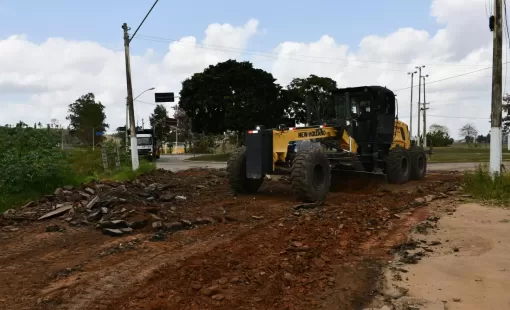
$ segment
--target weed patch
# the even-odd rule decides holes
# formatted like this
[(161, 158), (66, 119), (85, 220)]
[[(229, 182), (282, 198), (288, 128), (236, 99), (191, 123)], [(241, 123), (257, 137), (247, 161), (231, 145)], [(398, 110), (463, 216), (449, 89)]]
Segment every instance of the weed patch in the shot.
[(475, 171), (466, 173), (464, 179), (464, 190), (474, 198), (486, 200), (496, 201), (502, 203), (506, 203), (510, 202), (510, 174), (506, 173), (492, 175), (489, 170), (486, 164), (484, 165), (479, 165)]

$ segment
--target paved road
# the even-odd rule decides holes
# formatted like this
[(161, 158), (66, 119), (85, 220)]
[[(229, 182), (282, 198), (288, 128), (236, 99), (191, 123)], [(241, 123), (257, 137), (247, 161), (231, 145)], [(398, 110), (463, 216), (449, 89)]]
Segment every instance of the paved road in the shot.
[(218, 168), (222, 168), (226, 167), (226, 163), (217, 162), (201, 162), (186, 161), (184, 160), (194, 156), (192, 155), (161, 155), (161, 158), (157, 162), (157, 168), (160, 168), (172, 171), (186, 170), (186, 169), (198, 167)]
[[(222, 168), (226, 167), (226, 163), (218, 162), (202, 162), (184, 161), (184, 160), (194, 156), (191, 155), (162, 155), (160, 159), (157, 162), (157, 167), (173, 171), (185, 170), (190, 168), (197, 167)], [(464, 171), (471, 170), (475, 169), (478, 163), (428, 163), (428, 171), (446, 171), (453, 170)], [(505, 166), (510, 168), (510, 162), (504, 162)]]

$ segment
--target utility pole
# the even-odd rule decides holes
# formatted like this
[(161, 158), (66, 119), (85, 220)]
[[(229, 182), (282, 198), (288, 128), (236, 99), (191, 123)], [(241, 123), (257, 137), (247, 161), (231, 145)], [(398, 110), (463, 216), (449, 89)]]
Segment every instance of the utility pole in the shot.
[(427, 79), (429, 75), (428, 74), (424, 76), (423, 77), (423, 95), (424, 99), (423, 106), (421, 110), (423, 111), (423, 145), (426, 149), (427, 145), (427, 141), (426, 137), (427, 133), (426, 114), (426, 110), (430, 109), (426, 106), (429, 104), (426, 100), (426, 77)]
[(422, 68), (425, 68), (425, 65), (421, 66), (414, 67), (419, 70), (419, 89), (418, 108), (418, 114), (417, 127), (418, 125), (417, 132), (417, 145), (420, 146), (421, 146), (420, 134), (421, 133), (420, 129), (421, 117), (421, 86), (422, 72)]
[(95, 149), (95, 129), (93, 126), (92, 131), (92, 136), (93, 148), (93, 152)]
[(412, 72), (409, 72), (406, 74), (411, 75), (411, 89), (410, 108), (410, 113), (409, 132), (409, 136), (411, 140), (412, 134), (412, 122), (413, 110), (412, 112), (413, 106), (413, 88), (414, 74), (415, 74), (418, 72), (416, 71)]
[(493, 58), (492, 93), (491, 133), (490, 146), (490, 170), (492, 174), (501, 173), (501, 159), (502, 153), (501, 134), (502, 112), (502, 31), (502, 17), (502, 0), (494, 0), (494, 9), (493, 54)]
[(121, 26), (124, 31), (124, 37), (125, 59), (126, 72), (127, 88), (127, 97), (129, 113), (130, 133), (130, 140), (132, 167), (133, 170), (137, 170), (139, 167), (139, 161), (137, 147), (137, 143), (135, 123), (134, 108), (132, 88), (131, 74), (130, 63), (129, 46), (130, 40), (128, 32), (129, 29), (126, 23)]
[(126, 99), (126, 116), (125, 133), (125, 144), (126, 152), (128, 152), (128, 128), (129, 122), (128, 118), (129, 112), (129, 104), (127, 98)]
[(175, 148), (175, 152), (177, 155), (177, 151), (178, 137), (178, 119), (176, 119), (177, 123), (176, 124), (176, 128), (175, 126), (176, 130), (176, 141)]

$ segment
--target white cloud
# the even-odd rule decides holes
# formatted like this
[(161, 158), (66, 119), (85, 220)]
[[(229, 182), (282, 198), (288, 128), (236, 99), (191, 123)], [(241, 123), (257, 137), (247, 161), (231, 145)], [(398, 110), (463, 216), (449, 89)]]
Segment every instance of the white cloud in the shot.
[[(30, 125), (40, 121), (47, 124), (53, 116), (65, 124), (68, 105), (85, 93), (92, 92), (106, 107), (107, 121), (112, 129), (123, 125), (125, 121), (125, 108), (126, 86), (124, 55), (123, 50), (115, 51), (106, 48), (94, 42), (79, 42), (56, 38), (50, 38), (40, 44), (31, 43), (25, 36), (14, 35), (0, 42), (0, 101), (0, 124), (13, 123), (22, 120)], [(144, 55), (131, 55), (131, 64), (134, 96), (151, 87), (155, 87), (157, 92), (179, 91), (182, 80), (212, 64), (229, 59), (233, 54), (218, 50), (201, 48), (195, 37), (186, 37), (181, 40), (187, 43), (171, 43), (163, 58), (155, 57), (154, 52), (149, 49)], [(258, 21), (250, 20), (243, 26), (237, 27), (227, 24), (212, 24), (205, 30), (205, 38), (199, 44), (225, 46), (244, 49), (248, 40), (257, 33)], [(147, 120), (155, 106), (137, 103), (135, 111), (138, 121)], [(138, 99), (154, 103), (152, 93), (148, 92)], [(17, 94), (15, 99), (8, 94)]]
[[(332, 77), (340, 87), (377, 84), (394, 90), (409, 87), (410, 81), (407, 72), (414, 69), (414, 65), (427, 64), (423, 72), (430, 75), (428, 82), (490, 66), (492, 58), (492, 33), (489, 32), (484, 0), (433, 0), (431, 6), (431, 14), (442, 28), (433, 34), (420, 29), (402, 28), (385, 36), (373, 35), (360, 38), (358, 46), (349, 46), (326, 33), (314, 42), (283, 42), (274, 47), (271, 56), (279, 55), (277, 59), (259, 56), (252, 57), (255, 66), (270, 70), (283, 86), (295, 77), (305, 77), (311, 74)], [(22, 120), (30, 124), (40, 121), (44, 123), (53, 117), (64, 121), (68, 105), (84, 93), (92, 92), (105, 104), (107, 116), (112, 129), (124, 124), (126, 90), (124, 57), (123, 50), (111, 50), (93, 42), (67, 40), (60, 38), (51, 38), (39, 44), (34, 43), (24, 36), (14, 35), (0, 42), (0, 124)], [(147, 88), (156, 87), (156, 91), (179, 91), (182, 80), (212, 64), (232, 58), (246, 59), (240, 52), (253, 36), (261, 33), (258, 21), (253, 19), (242, 25), (212, 24), (207, 27), (203, 41), (191, 36), (181, 38), (180, 42), (169, 43), (165, 55), (158, 55), (150, 49), (140, 55), (132, 55), (133, 89), (135, 96)], [(488, 120), (438, 117), (443, 116), (488, 118), (490, 113), (490, 69), (475, 74), (431, 84), (427, 88), (427, 100), (431, 102), (431, 109), (427, 124), (438, 123), (448, 125), (455, 137), (459, 128), (468, 121), (475, 123), (482, 134), (489, 131)], [(405, 89), (397, 92), (400, 105), (400, 117), (408, 122), (410, 90)], [(136, 103), (137, 118), (147, 120), (154, 106)], [(138, 99), (153, 102), (152, 93), (148, 92)], [(415, 87), (414, 95), (415, 109), (418, 91)]]

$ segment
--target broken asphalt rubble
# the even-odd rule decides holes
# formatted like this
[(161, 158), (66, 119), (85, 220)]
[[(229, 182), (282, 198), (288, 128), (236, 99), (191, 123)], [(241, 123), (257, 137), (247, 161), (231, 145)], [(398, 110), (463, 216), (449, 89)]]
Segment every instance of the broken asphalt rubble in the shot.
[[(215, 222), (214, 218), (206, 217), (193, 219), (181, 218), (179, 210), (186, 203), (187, 195), (195, 195), (213, 185), (223, 182), (224, 170), (207, 170), (207, 176), (194, 178), (196, 182), (189, 184), (182, 178), (169, 171), (158, 169), (133, 181), (123, 182), (104, 181), (87, 184), (79, 187), (67, 186), (55, 190), (54, 194), (45, 196), (38, 201), (33, 201), (18, 209), (12, 209), (4, 212), (3, 216), (6, 220), (21, 221), (45, 220), (58, 217), (72, 227), (92, 226), (101, 230), (105, 235), (114, 236), (121, 236), (137, 230), (152, 229), (159, 233), (176, 231), (190, 228), (197, 225), (203, 225)], [(47, 231), (63, 231), (66, 229), (55, 229), (51, 224)]]

